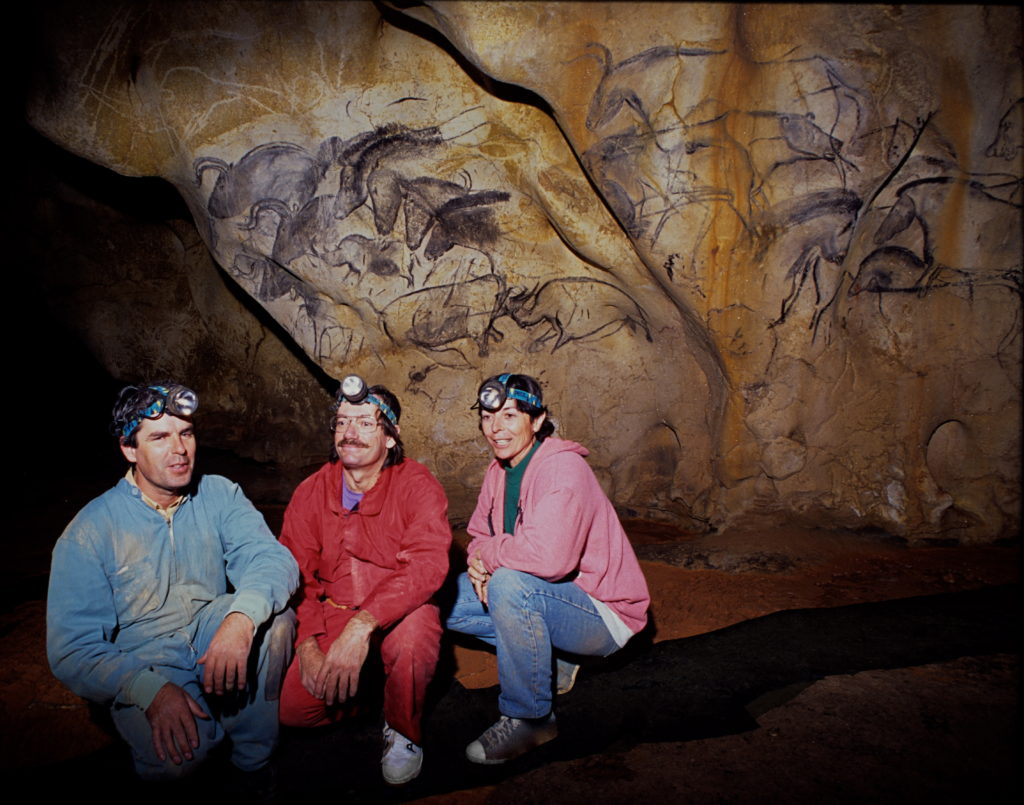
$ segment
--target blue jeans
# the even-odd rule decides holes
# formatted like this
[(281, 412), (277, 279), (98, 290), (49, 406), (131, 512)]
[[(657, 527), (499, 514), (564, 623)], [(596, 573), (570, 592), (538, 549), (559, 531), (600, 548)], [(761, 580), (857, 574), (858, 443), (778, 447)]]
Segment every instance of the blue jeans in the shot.
[(552, 705), (552, 649), (588, 656), (607, 656), (619, 648), (588, 595), (573, 582), (551, 583), (530, 574), (500, 567), (490, 578), (487, 589), (489, 605), (485, 608), (478, 599), (467, 574), (459, 575), (457, 597), (446, 623), (447, 628), (474, 636), (496, 647), (500, 687), (499, 710), (503, 715), (516, 718), (540, 718), (550, 714)]
[(190, 695), (211, 718), (195, 720), (199, 736), (199, 746), (192, 750), (193, 758), (177, 766), (171, 760), (161, 761), (153, 748), (151, 728), (143, 710), (135, 706), (113, 706), (111, 713), (115, 726), (131, 750), (137, 774), (143, 779), (164, 780), (186, 776), (195, 770), (227, 734), (232, 740), (232, 763), (244, 772), (259, 769), (268, 762), (278, 738), (278, 696), (284, 671), (291, 656), (295, 630), (295, 615), (290, 609), (275, 616), (257, 632), (252, 649), (255, 659), (256, 680), (252, 680), (252, 654), (246, 689), (242, 694), (207, 697), (202, 688), (203, 667), (193, 662), (203, 655), (234, 600), (234, 595), (226, 594), (218, 597), (205, 606), (191, 626), (194, 631), (190, 637), (193, 659), (191, 667), (154, 666), (156, 671)]

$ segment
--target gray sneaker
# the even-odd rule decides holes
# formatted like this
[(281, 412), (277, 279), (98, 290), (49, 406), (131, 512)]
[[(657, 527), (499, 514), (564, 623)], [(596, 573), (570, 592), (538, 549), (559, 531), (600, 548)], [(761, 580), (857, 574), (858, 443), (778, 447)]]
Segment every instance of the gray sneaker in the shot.
[(423, 756), (421, 747), (413, 743), (406, 737), (392, 728), (385, 721), (384, 730), (384, 750), (381, 762), (383, 779), (390, 785), (399, 785), (409, 782), (419, 774), (422, 766)]
[(501, 764), (557, 737), (558, 732), (554, 712), (538, 724), (536, 720), (525, 720), (503, 716), (476, 740), (466, 747), (466, 756), (470, 761), (481, 764)]
[(574, 686), (580, 666), (565, 660), (558, 658), (556, 660), (556, 694), (560, 695), (570, 692)]

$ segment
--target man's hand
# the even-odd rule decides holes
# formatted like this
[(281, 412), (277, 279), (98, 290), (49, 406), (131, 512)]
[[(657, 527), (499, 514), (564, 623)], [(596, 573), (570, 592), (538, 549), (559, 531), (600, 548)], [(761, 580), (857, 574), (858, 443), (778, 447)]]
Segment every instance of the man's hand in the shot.
[(323, 699), (322, 695), (317, 695), (316, 681), (321, 668), (325, 661), (326, 656), (319, 646), (315, 637), (311, 637), (300, 643), (296, 650), (300, 671), (301, 684), (312, 696)]
[(482, 604), (487, 605), (487, 584), (491, 575), (486, 569), (478, 554), (469, 560), (467, 570), (468, 576), (478, 597)]
[(246, 671), (253, 638), (254, 624), (248, 616), (240, 612), (232, 612), (224, 619), (214, 635), (204, 655), (197, 662), (204, 665), (203, 686), (206, 693), (219, 695), (234, 689), (243, 690), (246, 684)]
[(180, 687), (168, 681), (160, 689), (145, 712), (151, 727), (153, 745), (159, 760), (166, 761), (168, 754), (175, 765), (181, 765), (183, 758), (190, 761), (193, 757), (192, 749), (199, 747), (199, 737), (195, 721), (196, 717), (206, 719), (210, 718), (196, 701)]
[(343, 702), (349, 697), (356, 695), (360, 671), (368, 653), (370, 638), (378, 623), (370, 612), (361, 611), (349, 621), (344, 630), (331, 645), (317, 674), (314, 685), (313, 695), (317, 698), (323, 699), (328, 706)]

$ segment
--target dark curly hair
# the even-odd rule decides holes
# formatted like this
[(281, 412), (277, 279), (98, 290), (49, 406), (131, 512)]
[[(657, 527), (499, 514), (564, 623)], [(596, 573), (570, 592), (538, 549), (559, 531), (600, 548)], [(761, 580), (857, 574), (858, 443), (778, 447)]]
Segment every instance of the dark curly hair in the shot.
[[(389, 448), (383, 466), (385, 468), (399, 464), (404, 460), (404, 447), (396, 426), (377, 406), (373, 405), (376, 416), (386, 435), (392, 438), (396, 444)], [(401, 416), (401, 406), (397, 398), (392, 392), (382, 385), (375, 385), (367, 389), (367, 393), (378, 397), (393, 411), (397, 423)], [(329, 460), (333, 464), (340, 459), (333, 436), (334, 426), (338, 408), (344, 400), (339, 389), (338, 396), (331, 410), (331, 428), (332, 436)]]

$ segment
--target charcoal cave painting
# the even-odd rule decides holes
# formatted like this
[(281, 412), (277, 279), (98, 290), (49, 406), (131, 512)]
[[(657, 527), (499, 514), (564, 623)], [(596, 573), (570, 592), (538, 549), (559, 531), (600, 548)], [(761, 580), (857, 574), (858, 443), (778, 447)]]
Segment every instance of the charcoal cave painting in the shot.
[(177, 187), (218, 263), (328, 375), (365, 371), (412, 398), (409, 448), (434, 463), (459, 516), (472, 508), (479, 472), (474, 419), (451, 417), (488, 374), (518, 368), (541, 377), (565, 435), (587, 445), (596, 470), (620, 510), (699, 528), (799, 517), (830, 528), (880, 528), (912, 539), (993, 540), (1019, 528), (1024, 81), (1019, 56), (1020, 13), (1015, 7), (668, 3), (463, 3), (292, 3), (285, 18), (273, 2), (118, 5), (100, 1), (87, 21), (43, 12), (48, 56), (28, 104), (31, 124), (57, 143), (127, 175), (161, 175)]
[[(434, 352), (460, 351), (460, 341), (474, 342), (478, 356), (487, 356), (490, 343), (503, 339), (500, 320), (533, 332), (528, 351), (556, 350), (573, 341), (595, 339), (622, 328), (653, 341), (646, 313), (633, 297), (610, 281), (584, 276), (560, 277), (527, 285), (509, 285), (490, 253), (502, 234), (492, 209), (511, 200), (509, 191), (488, 189), (474, 190), (467, 176), (462, 183), (414, 173), (416, 161), (445, 147), (439, 127), (413, 130), (395, 122), (347, 139), (331, 136), (312, 151), (290, 142), (273, 142), (254, 147), (233, 164), (209, 155), (194, 160), (196, 185), (202, 187), (207, 171), (217, 175), (206, 204), (211, 239), (220, 244), (219, 226), (231, 220), (241, 237), (230, 269), (264, 304), (285, 297), (297, 302), (298, 315), (313, 331), (316, 357), (341, 359), (359, 352), (366, 337), (359, 329), (339, 327), (324, 316), (317, 289), (304, 279), (300, 258), (331, 268), (336, 278), (337, 302), (348, 305), (366, 304), (377, 317), (381, 331), (394, 343), (409, 343)], [(437, 261), (457, 247), (475, 254), (456, 281), (437, 281)], [(349, 220), (364, 207), (371, 212), (373, 230), (369, 235), (350, 231), (364, 224)], [(293, 333), (303, 329), (293, 321)]]
[[(950, 194), (962, 196), (962, 204), (971, 209), (965, 219), (971, 223), (967, 239), (976, 242), (992, 242), (1004, 236), (1021, 208), (1021, 183), (1010, 174), (962, 177), (946, 175), (917, 179), (902, 184), (896, 192), (896, 200), (875, 232), (871, 242), (878, 247), (861, 261), (849, 291), (851, 295), (865, 291), (881, 293), (912, 292), (920, 295), (943, 287), (962, 286), (970, 290), (978, 286), (991, 285), (1002, 287), (1019, 294), (1022, 290), (1021, 262), (1010, 259), (986, 265), (950, 265), (942, 261), (941, 238), (943, 223), (939, 216)], [(917, 227), (917, 248), (897, 245), (904, 233), (911, 233)]]
[[(750, 98), (761, 108), (732, 108), (719, 97), (691, 95), (686, 115), (665, 117), (664, 100), (674, 89), (679, 72), (693, 69), (693, 62), (734, 57), (729, 51), (657, 46), (612, 64), (612, 56), (603, 46), (592, 42), (604, 74), (591, 102), (585, 125), (600, 138), (582, 156), (620, 220), (634, 237), (656, 245), (669, 219), (692, 217), (691, 205), (706, 211), (692, 243), (696, 252), (708, 231), (713, 204), (725, 205), (714, 214), (734, 217), (745, 234), (754, 235), (760, 216), (772, 216), (772, 187), (794, 170), (813, 173), (816, 195), (829, 186), (835, 195), (849, 192), (848, 174), (860, 170), (843, 151), (844, 142), (836, 134), (849, 131), (863, 116), (858, 91), (844, 84), (827, 58), (813, 57), (757, 63), (757, 72), (797, 78), (802, 98), (788, 98), (783, 108), (771, 109), (769, 98)], [(715, 180), (711, 165), (725, 162), (742, 168), (741, 195), (731, 183)], [(790, 217), (795, 224), (814, 217), (813, 195), (790, 200), (798, 209)], [(828, 96), (827, 117), (818, 120), (814, 111), (799, 113), (791, 110), (807, 106), (807, 98)], [(658, 181), (636, 171), (637, 163), (645, 159), (659, 162)], [(775, 224), (785, 226), (791, 222), (775, 214)], [(829, 214), (827, 199), (822, 214)]]
[[(457, 246), (479, 252), (488, 266), (487, 251), (501, 235), (490, 208), (509, 199), (507, 191), (480, 191), (443, 179), (412, 175), (406, 163), (444, 145), (439, 128), (414, 130), (393, 123), (346, 139), (330, 136), (314, 152), (290, 142), (267, 143), (250, 150), (234, 164), (206, 155), (193, 162), (198, 186), (208, 170), (218, 174), (206, 205), (215, 239), (219, 223), (236, 218), (241, 247), (232, 264), (235, 275), (249, 282), (255, 296), (265, 304), (286, 295), (302, 301), (298, 308), (314, 331), (315, 357), (328, 358), (340, 347), (343, 356), (360, 346), (357, 328), (340, 328), (323, 315), (317, 289), (302, 279), (302, 269), (294, 265), (304, 258), (332, 268), (347, 298), (337, 300), (349, 305), (359, 298), (381, 316), (391, 298), (430, 281), (431, 264)], [(451, 328), (418, 327), (412, 340), (423, 347), (439, 347), (455, 339), (445, 335)], [(353, 231), (349, 217), (367, 205), (371, 208), (374, 231), (365, 235)], [(424, 305), (434, 304), (439, 297), (425, 287)], [(400, 210), (404, 220), (404, 232), (394, 232)]]
[[(939, 288), (997, 286), (1021, 294), (1022, 267), (1020, 230), (1021, 176), (1011, 171), (964, 172), (947, 144), (921, 143), (936, 113), (932, 109), (912, 123), (899, 119), (889, 125), (875, 126), (868, 111), (871, 99), (841, 76), (847, 71), (823, 56), (756, 63), (757, 72), (796, 76), (804, 98), (827, 99), (826, 114), (796, 113), (785, 108), (728, 108), (719, 98), (694, 96), (685, 117), (659, 118), (676, 76), (697, 61), (731, 57), (729, 51), (665, 46), (651, 48), (616, 62), (603, 44), (589, 43), (588, 51), (601, 65), (602, 77), (590, 104), (585, 126), (600, 138), (581, 156), (625, 230), (640, 244), (655, 253), (669, 220), (687, 221), (691, 230), (689, 261), (696, 261), (704, 241), (724, 219), (736, 221), (740, 244), (751, 243), (755, 262), (764, 264), (767, 250), (784, 237), (794, 259), (782, 263), (784, 295), (768, 327), (784, 324), (804, 292), (813, 297), (812, 338), (845, 289), (849, 298), (864, 292), (926, 294)], [(1004, 240), (997, 265), (969, 264), (935, 252), (944, 228), (956, 227), (958, 240), (995, 245)], [(1021, 103), (1019, 99), (1003, 114), (986, 155), (1019, 162)], [(716, 182), (709, 167), (724, 162), (741, 167), (741, 183)], [(963, 196), (963, 218), (954, 222), (943, 220), (950, 193)], [(853, 239), (864, 239), (877, 248), (853, 261), (849, 258)], [(675, 253), (661, 264), (671, 282), (682, 255)], [(882, 147), (888, 169), (880, 175), (870, 161)], [(659, 162), (658, 181), (640, 167)], [(885, 214), (880, 223), (869, 223), (876, 208)], [(799, 170), (801, 182), (786, 181)], [(797, 184), (798, 192), (776, 192)], [(883, 194), (895, 200), (881, 204)]]

